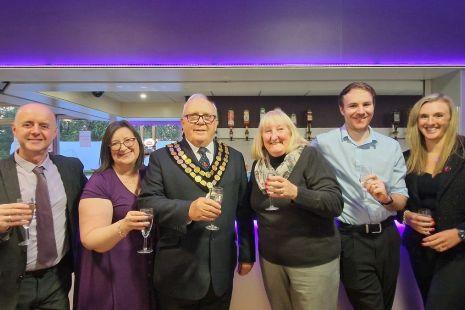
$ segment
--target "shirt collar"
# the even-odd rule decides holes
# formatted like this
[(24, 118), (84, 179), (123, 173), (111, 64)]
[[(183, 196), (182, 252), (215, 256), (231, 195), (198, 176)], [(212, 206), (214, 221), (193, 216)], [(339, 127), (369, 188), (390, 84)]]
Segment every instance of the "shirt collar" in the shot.
[[(353, 140), (350, 136), (345, 125), (345, 123), (340, 129), (341, 137), (341, 141), (348, 141), (355, 145), (359, 145), (359, 144), (354, 141)], [(369, 135), (367, 139), (361, 144), (360, 145), (364, 145), (374, 143), (376, 143), (378, 139), (377, 138), (377, 133), (373, 130), (372, 130), (371, 126), (368, 127), (369, 133)]]
[(14, 152), (14, 159), (16, 163), (26, 171), (30, 173), (32, 173), (33, 169), (37, 166), (43, 166), (45, 170), (49, 170), (49, 169), (51, 162), (50, 158), (48, 153), (47, 153), (45, 158), (41, 163), (37, 164), (32, 163), (28, 161), (21, 157), (18, 153), (19, 148), (18, 150)]
[[(207, 149), (207, 153), (215, 154), (214, 153), (214, 141), (212, 140), (205, 148)], [(191, 148), (194, 154), (198, 154), (199, 147), (194, 146), (187, 138), (186, 140)]]

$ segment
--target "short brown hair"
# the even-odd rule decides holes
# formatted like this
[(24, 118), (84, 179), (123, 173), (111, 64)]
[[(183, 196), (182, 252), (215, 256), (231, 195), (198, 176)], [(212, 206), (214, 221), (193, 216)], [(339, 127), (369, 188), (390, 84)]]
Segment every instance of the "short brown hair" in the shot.
[(373, 87), (368, 84), (364, 82), (352, 82), (343, 89), (340, 93), (338, 98), (338, 102), (340, 106), (343, 106), (343, 97), (353, 89), (361, 89), (366, 91), (370, 93), (372, 97), (373, 101), (373, 105), (375, 102), (376, 93)]

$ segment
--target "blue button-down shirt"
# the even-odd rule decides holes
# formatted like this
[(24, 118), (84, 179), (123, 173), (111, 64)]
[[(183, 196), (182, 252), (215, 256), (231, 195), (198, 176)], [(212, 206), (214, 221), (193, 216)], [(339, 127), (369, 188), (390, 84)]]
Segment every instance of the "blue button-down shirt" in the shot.
[(379, 223), (396, 213), (387, 209), (368, 193), (365, 194), (368, 199), (364, 199), (364, 190), (360, 182), (360, 165), (370, 167), (373, 173), (383, 180), (388, 192), (408, 196), (405, 181), (406, 167), (399, 143), (393, 139), (380, 134), (369, 128), (370, 134), (364, 143), (359, 144), (352, 140), (344, 126), (338, 129), (319, 135), (313, 140), (312, 145), (319, 148), (326, 158), (334, 167), (337, 179), (341, 186), (344, 202), (344, 208), (339, 220), (352, 225)]

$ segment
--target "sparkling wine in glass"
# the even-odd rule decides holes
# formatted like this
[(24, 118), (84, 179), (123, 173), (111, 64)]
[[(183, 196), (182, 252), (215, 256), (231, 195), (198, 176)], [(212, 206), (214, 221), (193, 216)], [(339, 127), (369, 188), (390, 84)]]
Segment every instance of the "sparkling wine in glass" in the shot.
[[(269, 206), (264, 210), (269, 211), (275, 211), (280, 209), (274, 205), (272, 197), (269, 194)], [(269, 178), (272, 176), (276, 176), (276, 172), (272, 169), (270, 169), (268, 170), (267, 179), (267, 183), (269, 182)]]
[(27, 201), (23, 201), (20, 197), (18, 200), (17, 198), (17, 203), (23, 203), (27, 204), (32, 212), (31, 220), (21, 226), (24, 228), (25, 232), (25, 239), (17, 245), (23, 246), (26, 246), (30, 244), (30, 239), (29, 230), (32, 219), (34, 217), (36, 205), (34, 199), (32, 198)]
[(428, 208), (421, 208), (417, 210), (417, 213), (423, 216), (424, 216), (432, 218), (432, 210)]
[(136, 251), (141, 254), (145, 254), (152, 253), (153, 251), (150, 244), (150, 248), (148, 245), (148, 238), (150, 234), (153, 223), (153, 209), (151, 208), (143, 208), (139, 210), (144, 213), (148, 216), (147, 220), (151, 223), (149, 225), (144, 228), (141, 232), (144, 239), (143, 240), (143, 249)]
[(358, 166), (359, 172), (359, 179), (362, 189), (363, 197), (363, 201), (366, 202), (368, 201), (367, 192), (366, 187), (365, 189), (365, 184), (369, 176), (372, 175), (372, 170), (370, 166), (364, 165), (360, 165)]
[[(221, 205), (223, 198), (223, 188), (221, 187), (213, 187), (210, 192), (208, 197)], [(219, 230), (219, 227), (214, 224), (215, 223), (211, 223), (205, 227), (208, 230), (215, 231)]]
[[(221, 204), (223, 201), (223, 188), (219, 186), (215, 186), (210, 190), (209, 197), (210, 199), (215, 201), (221, 205)], [(220, 228), (213, 223), (211, 223), (206, 226), (205, 225), (205, 229), (212, 230), (220, 230)]]

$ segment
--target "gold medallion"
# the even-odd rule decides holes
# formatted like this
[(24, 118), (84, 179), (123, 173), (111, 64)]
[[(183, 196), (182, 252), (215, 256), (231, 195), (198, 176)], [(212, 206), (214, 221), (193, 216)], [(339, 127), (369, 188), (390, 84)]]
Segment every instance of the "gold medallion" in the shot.
[(201, 176), (197, 175), (198, 176), (195, 176), (194, 180), (199, 183), (202, 179)]

